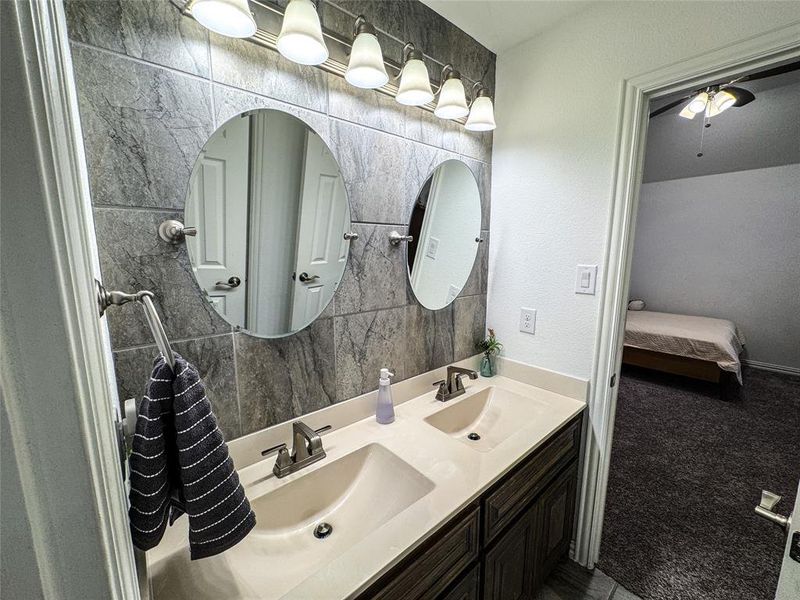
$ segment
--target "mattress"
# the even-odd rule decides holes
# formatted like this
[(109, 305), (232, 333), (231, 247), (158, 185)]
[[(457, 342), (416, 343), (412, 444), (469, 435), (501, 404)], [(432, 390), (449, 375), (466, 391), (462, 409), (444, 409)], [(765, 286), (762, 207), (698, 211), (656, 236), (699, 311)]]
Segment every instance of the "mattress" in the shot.
[(624, 344), (626, 346), (714, 362), (723, 370), (735, 373), (740, 383), (742, 382), (740, 356), (745, 342), (744, 337), (732, 321), (722, 319), (648, 311), (628, 311), (627, 315)]

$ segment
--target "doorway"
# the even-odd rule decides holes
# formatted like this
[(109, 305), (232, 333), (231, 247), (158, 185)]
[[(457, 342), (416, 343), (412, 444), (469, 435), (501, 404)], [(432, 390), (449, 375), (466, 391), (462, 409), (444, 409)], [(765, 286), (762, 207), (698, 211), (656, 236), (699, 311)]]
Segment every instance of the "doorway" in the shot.
[[(707, 64), (706, 74), (689, 79), (685, 75), (688, 65), (675, 66), (626, 85), (626, 113), (631, 120), (622, 119), (619, 175), (611, 234), (600, 341), (596, 370), (593, 379), (595, 385), (593, 426), (588, 437), (598, 437), (589, 444), (581, 514), (582, 518), (576, 548), (576, 559), (592, 567), (598, 561), (603, 565), (601, 548), (602, 518), (606, 502), (606, 483), (610, 460), (615, 417), (624, 419), (625, 391), (621, 390), (617, 399), (619, 377), (632, 266), (634, 226), (639, 206), (639, 187), (643, 165), (645, 136), (649, 113), (665, 103), (668, 96), (687, 89), (696, 93), (703, 85), (723, 80), (731, 81), (743, 73), (753, 73), (797, 59), (797, 41), (787, 44), (781, 52), (766, 52), (751, 60), (731, 59), (737, 52), (732, 48), (726, 59), (719, 62), (698, 60), (691, 65)], [(709, 68), (716, 64), (726, 64), (724, 68)], [(791, 506), (786, 505), (782, 512), (791, 512)], [(755, 490), (756, 505), (760, 490)], [(662, 425), (663, 419), (653, 425)], [(725, 544), (721, 535), (720, 544)]]

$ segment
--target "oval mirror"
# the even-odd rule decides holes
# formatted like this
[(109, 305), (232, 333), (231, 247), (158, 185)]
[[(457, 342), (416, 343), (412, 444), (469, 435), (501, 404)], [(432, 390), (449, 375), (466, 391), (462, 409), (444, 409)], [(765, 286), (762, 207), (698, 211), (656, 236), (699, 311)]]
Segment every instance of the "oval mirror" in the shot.
[(416, 199), (410, 218), (408, 234), (414, 239), (408, 243), (407, 257), (409, 278), (415, 297), (425, 307), (432, 310), (444, 308), (451, 303), (462, 290), (472, 270), (480, 240), (481, 214), (481, 200), (477, 181), (467, 165), (457, 160), (448, 160), (438, 166), (426, 181)]
[(318, 135), (300, 119), (282, 111), (261, 109), (238, 115), (221, 125), (206, 142), (193, 168), (186, 202), (185, 223), (197, 229), (197, 235), (186, 239), (193, 272), (205, 297), (229, 323), (259, 337), (281, 337), (300, 330), (315, 320), (331, 300), (343, 274), (349, 251), (349, 242), (344, 235), (350, 229), (350, 210), (338, 164), (330, 150)]

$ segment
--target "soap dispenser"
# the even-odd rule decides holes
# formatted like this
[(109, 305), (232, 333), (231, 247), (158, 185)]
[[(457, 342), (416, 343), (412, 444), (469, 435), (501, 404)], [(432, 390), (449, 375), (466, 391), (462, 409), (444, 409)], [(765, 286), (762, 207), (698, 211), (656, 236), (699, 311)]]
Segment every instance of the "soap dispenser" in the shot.
[(395, 376), (386, 368), (381, 368), (378, 390), (376, 412), (376, 421), (381, 424), (387, 424), (391, 423), (395, 420), (395, 416), (391, 390), (391, 384), (390, 377)]

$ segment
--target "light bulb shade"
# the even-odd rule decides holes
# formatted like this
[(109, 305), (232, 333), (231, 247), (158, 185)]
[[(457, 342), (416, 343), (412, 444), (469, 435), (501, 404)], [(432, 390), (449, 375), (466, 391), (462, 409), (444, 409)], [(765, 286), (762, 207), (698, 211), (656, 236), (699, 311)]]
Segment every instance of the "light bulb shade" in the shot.
[(216, 33), (230, 37), (239, 38), (250, 37), (256, 33), (257, 27), (249, 8), (248, 0), (195, 0), (191, 7), (191, 14), (201, 25)]
[(478, 96), (473, 102), (470, 111), (469, 116), (465, 125), (466, 129), (472, 131), (490, 131), (496, 128), (492, 99), (488, 96)]
[(446, 80), (442, 86), (439, 95), (439, 99), (434, 114), (438, 117), (445, 119), (456, 119), (464, 117), (469, 113), (469, 109), (467, 105), (465, 92), (463, 84), (459, 78), (452, 77)]
[(718, 114), (733, 106), (736, 102), (736, 97), (724, 90), (715, 93), (712, 103), (716, 109)]
[(431, 87), (427, 69), (422, 59), (410, 59), (405, 64), (402, 70), (400, 82), (398, 91), (396, 95), (396, 101), (404, 105), (415, 106), (422, 106), (432, 101), (434, 97)]
[(293, 62), (305, 65), (319, 65), (327, 60), (329, 53), (323, 39), (320, 21), (315, 5), (309, 0), (291, 0), (286, 8), (280, 33), (277, 39), (277, 48), (282, 55)]
[(695, 113), (690, 110), (688, 105), (687, 105), (680, 111), (679, 116), (690, 120), (694, 119), (697, 113)]
[(352, 85), (356, 87), (370, 89), (378, 88), (384, 85), (390, 80), (386, 71), (380, 45), (376, 36), (371, 33), (362, 32), (358, 34), (353, 43), (347, 70), (344, 78)]
[(691, 100), (687, 107), (689, 111), (695, 114), (702, 113), (706, 108), (708, 102), (709, 96), (707, 92), (702, 92)]

